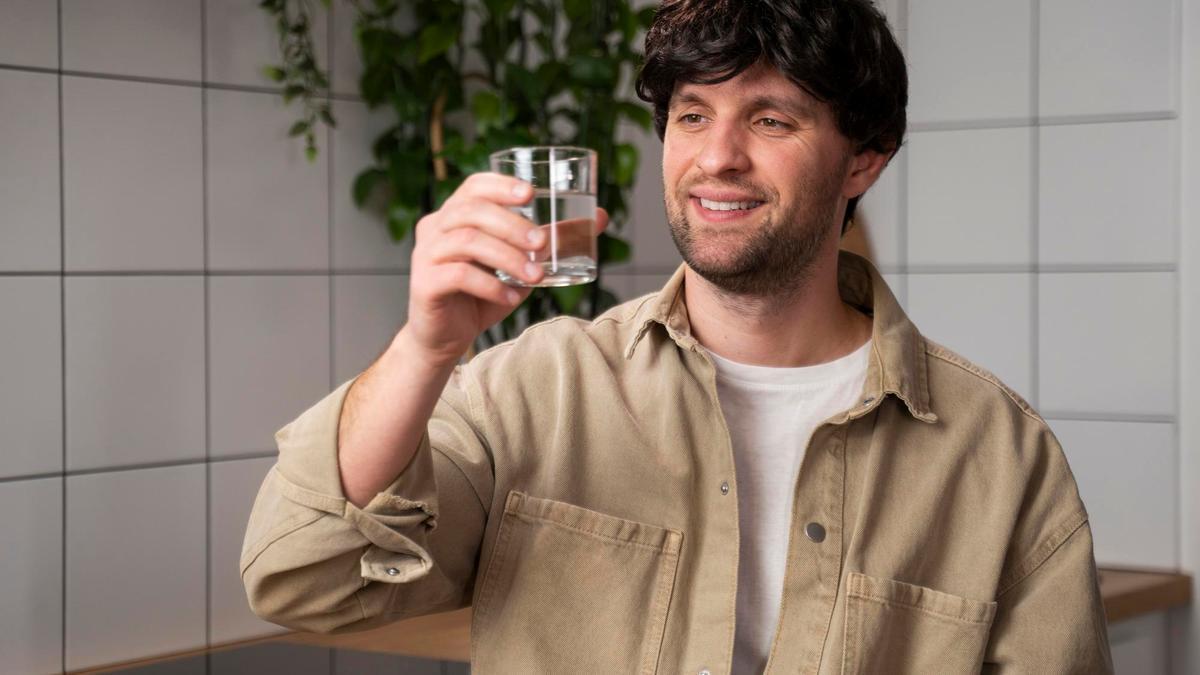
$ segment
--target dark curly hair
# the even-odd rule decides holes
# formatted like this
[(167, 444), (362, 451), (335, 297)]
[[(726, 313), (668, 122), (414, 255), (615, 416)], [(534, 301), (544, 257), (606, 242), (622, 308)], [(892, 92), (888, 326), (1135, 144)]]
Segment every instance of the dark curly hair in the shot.
[[(853, 142), (856, 151), (873, 150), (892, 156), (901, 147), (906, 129), (907, 75), (904, 57), (883, 14), (868, 0), (667, 0), (659, 7), (645, 40), (645, 61), (636, 83), (637, 96), (653, 105), (655, 127), (661, 140), (665, 133), (669, 102), (677, 82), (713, 84), (729, 80), (761, 60), (773, 66), (809, 94), (831, 107), (839, 131)], [(851, 218), (859, 198), (849, 200), (843, 223), (843, 232)]]

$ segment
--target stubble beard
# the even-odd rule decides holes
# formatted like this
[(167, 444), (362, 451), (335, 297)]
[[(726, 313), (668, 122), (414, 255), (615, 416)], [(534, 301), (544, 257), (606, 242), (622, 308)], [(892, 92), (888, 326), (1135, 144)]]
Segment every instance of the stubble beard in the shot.
[[(746, 300), (785, 300), (801, 290), (812, 277), (815, 263), (831, 234), (840, 185), (838, 172), (832, 172), (821, 179), (808, 182), (797, 193), (805, 199), (789, 214), (767, 214), (747, 239), (734, 243), (739, 249), (720, 255), (705, 255), (704, 248), (714, 246), (715, 242), (701, 242), (687, 215), (688, 193), (695, 184), (681, 185), (674, 197), (665, 200), (671, 235), (685, 263), (700, 276), (725, 294)], [(766, 197), (767, 205), (778, 204), (778, 196), (746, 182), (725, 180), (721, 184)], [(788, 219), (783, 223), (778, 215)]]

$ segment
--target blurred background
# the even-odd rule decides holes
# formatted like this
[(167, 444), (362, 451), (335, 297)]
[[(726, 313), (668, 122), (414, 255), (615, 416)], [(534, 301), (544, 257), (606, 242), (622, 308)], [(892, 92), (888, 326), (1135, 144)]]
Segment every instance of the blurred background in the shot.
[[(0, 674), (96, 670), (147, 673), (463, 673), (468, 667), (429, 647), (393, 656), (385, 645), (306, 642), (252, 616), (237, 573), (242, 533), (256, 489), (276, 455), (273, 432), (372, 362), (405, 319), (410, 244), (395, 243), (377, 214), (355, 208), (352, 188), (388, 118), (365, 105), (357, 82), (362, 68), (348, 2), (313, 13), (313, 45), (329, 74), (328, 102), (338, 127), (316, 127), (317, 160), (289, 132), (297, 116), (262, 67), (280, 60), (277, 28), (255, 0), (0, 0), (0, 430)], [(1118, 673), (1200, 673), (1200, 623), (1175, 572), (1195, 573), (1200, 558), (1200, 235), (1200, 0), (890, 0), (882, 3), (907, 54), (911, 79), (908, 142), (864, 200), (847, 246), (870, 254), (922, 331), (996, 373), (1042, 413), (1062, 441), (1089, 510), (1099, 566), (1159, 572), (1157, 587), (1109, 621)], [(640, 156), (624, 233), (631, 255), (605, 270), (605, 283), (623, 300), (657, 290), (679, 263), (662, 214), (659, 140), (636, 124), (622, 123), (617, 132)]]

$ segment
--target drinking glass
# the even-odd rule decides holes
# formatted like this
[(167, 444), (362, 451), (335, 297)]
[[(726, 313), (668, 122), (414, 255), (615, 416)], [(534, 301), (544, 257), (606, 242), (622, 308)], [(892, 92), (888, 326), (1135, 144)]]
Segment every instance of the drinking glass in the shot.
[(505, 283), (516, 286), (560, 287), (587, 283), (596, 280), (597, 260), (596, 205), (597, 183), (597, 157), (594, 151), (586, 148), (563, 146), (512, 147), (490, 155), (490, 167), (495, 172), (515, 177), (533, 184), (534, 196), (528, 204), (511, 208), (547, 233), (546, 245), (538, 251), (529, 253), (529, 259), (542, 265), (544, 278), (538, 284), (529, 284), (497, 269), (496, 274)]

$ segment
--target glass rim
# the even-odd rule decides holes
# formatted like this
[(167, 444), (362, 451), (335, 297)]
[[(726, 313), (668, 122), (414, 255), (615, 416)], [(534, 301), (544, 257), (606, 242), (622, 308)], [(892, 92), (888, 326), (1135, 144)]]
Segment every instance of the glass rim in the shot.
[(578, 146), (556, 145), (537, 145), (533, 146), (516, 146), (493, 152), (489, 156), (489, 162), (496, 163), (500, 162), (513, 164), (518, 163), (547, 163), (551, 161), (548, 157), (536, 159), (518, 159), (505, 156), (518, 151), (544, 152), (552, 149), (556, 151), (566, 151), (573, 154), (563, 157), (556, 157), (553, 161), (557, 162), (596, 158), (597, 154), (594, 149)]

